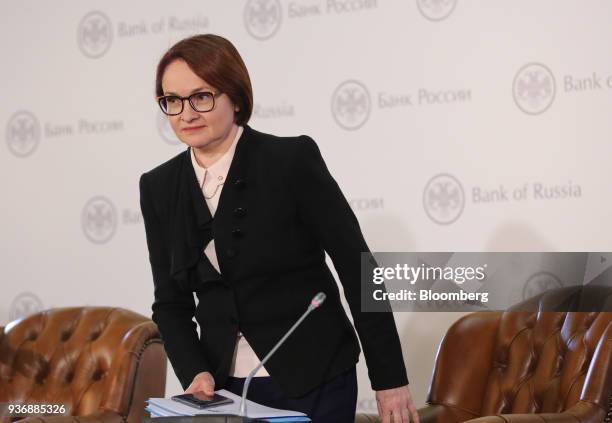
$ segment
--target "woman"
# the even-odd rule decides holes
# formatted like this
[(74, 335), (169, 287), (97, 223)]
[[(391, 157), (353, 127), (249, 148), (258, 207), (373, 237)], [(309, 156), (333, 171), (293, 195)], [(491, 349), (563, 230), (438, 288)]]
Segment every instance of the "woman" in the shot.
[[(153, 319), (159, 327), (172, 367), (187, 393), (225, 388), (239, 395), (246, 376), (302, 314), (313, 296), (322, 290), (328, 299), (301, 324), (251, 382), (248, 398), (266, 405), (305, 412), (316, 422), (354, 422), (357, 394), (356, 369), (360, 349), (355, 331), (343, 309), (336, 283), (325, 261), (325, 250), (330, 255), (341, 281), (363, 347), (369, 374), (383, 422), (419, 421), (410, 394), (399, 340), (392, 313), (363, 313), (360, 309), (360, 254), (369, 251), (356, 218), (334, 179), (328, 172), (316, 143), (309, 136), (279, 137), (257, 131), (247, 125), (253, 106), (251, 83), (243, 61), (233, 45), (221, 36), (207, 34), (186, 38), (170, 48), (158, 63), (156, 85), (157, 100), (179, 139), (189, 147), (185, 151), (140, 176), (140, 198), (154, 283)], [(199, 335), (193, 317), (201, 327)], [(194, 291), (199, 299), (195, 306)]]

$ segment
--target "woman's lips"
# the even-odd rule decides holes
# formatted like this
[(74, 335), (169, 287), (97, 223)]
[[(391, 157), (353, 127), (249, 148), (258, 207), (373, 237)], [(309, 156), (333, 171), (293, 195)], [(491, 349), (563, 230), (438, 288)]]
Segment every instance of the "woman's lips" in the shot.
[(203, 126), (191, 127), (183, 128), (182, 131), (185, 132), (192, 132), (196, 131), (205, 127), (205, 125), (201, 125)]

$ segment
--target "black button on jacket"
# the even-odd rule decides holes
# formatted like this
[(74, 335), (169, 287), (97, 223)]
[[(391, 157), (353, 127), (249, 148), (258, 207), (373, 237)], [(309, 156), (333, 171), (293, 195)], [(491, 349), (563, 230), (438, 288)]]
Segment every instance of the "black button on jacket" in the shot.
[[(263, 358), (301, 315), (315, 294), (322, 290), (328, 297), (321, 307), (311, 313), (264, 366), (290, 397), (301, 396), (358, 362), (360, 348), (354, 328), (343, 309), (335, 280), (325, 261), (326, 250), (337, 271), (363, 348), (372, 388), (376, 390), (398, 387), (408, 383), (398, 335), (392, 313), (361, 312), (361, 252), (369, 252), (355, 215), (326, 166), (316, 143), (309, 136), (279, 137), (257, 131), (246, 125), (238, 141), (214, 218), (210, 214), (191, 163), (189, 148), (166, 162), (143, 174), (140, 179), (140, 200), (154, 284), (153, 319), (159, 327), (169, 359), (178, 378), (185, 390), (198, 372), (210, 371), (219, 389), (225, 384), (230, 368), (238, 331), (242, 332), (258, 357)], [(202, 251), (210, 238), (214, 238), (221, 274), (216, 271)], [(197, 332), (193, 316), (200, 327), (201, 337)]]

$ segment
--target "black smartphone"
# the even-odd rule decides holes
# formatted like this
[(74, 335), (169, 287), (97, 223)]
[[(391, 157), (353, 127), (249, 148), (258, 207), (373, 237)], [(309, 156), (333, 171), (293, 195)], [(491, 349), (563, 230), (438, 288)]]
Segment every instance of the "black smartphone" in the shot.
[(183, 394), (172, 396), (171, 399), (185, 404), (196, 408), (201, 409), (212, 407), (224, 404), (232, 403), (233, 399), (226, 397), (216, 393), (212, 395), (207, 395), (202, 392), (197, 392), (193, 394)]

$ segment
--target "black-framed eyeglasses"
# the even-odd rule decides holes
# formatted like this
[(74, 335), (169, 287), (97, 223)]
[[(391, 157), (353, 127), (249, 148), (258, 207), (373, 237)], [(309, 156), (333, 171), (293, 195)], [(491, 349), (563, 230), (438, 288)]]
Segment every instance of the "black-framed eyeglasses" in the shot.
[(215, 101), (215, 97), (222, 93), (214, 93), (207, 91), (203, 91), (194, 93), (187, 97), (182, 97), (175, 95), (166, 95), (157, 97), (158, 103), (164, 114), (171, 116), (182, 114), (184, 104), (184, 100), (188, 100), (194, 111), (201, 112), (208, 112), (214, 108)]

